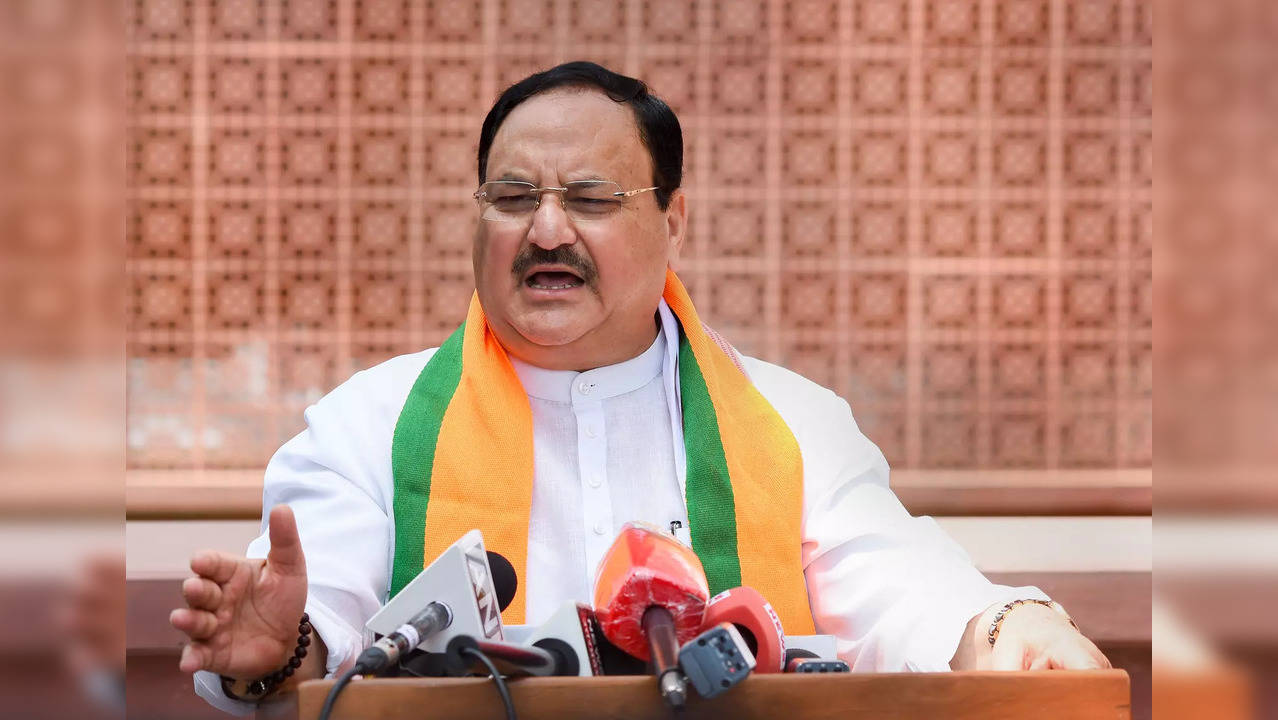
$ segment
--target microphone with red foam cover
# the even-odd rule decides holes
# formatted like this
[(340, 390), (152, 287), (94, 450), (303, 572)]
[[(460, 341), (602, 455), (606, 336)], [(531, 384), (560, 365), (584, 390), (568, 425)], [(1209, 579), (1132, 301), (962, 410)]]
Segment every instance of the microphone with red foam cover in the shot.
[(754, 588), (743, 586), (720, 592), (708, 601), (703, 627), (707, 629), (724, 622), (734, 624), (756, 658), (756, 673), (778, 673), (784, 671), (786, 652), (784, 634), (780, 620), (770, 603)]
[(648, 661), (650, 654), (647, 639), (641, 628), (643, 615), (648, 608), (658, 606), (667, 609), (674, 617), (677, 640), (682, 643), (696, 636), (702, 629), (704, 612), (709, 596), (708, 583), (700, 561), (692, 549), (653, 527), (639, 523), (627, 523), (603, 558), (597, 571), (594, 592), (594, 608), (602, 631), (610, 642), (638, 658)]
[(594, 609), (602, 632), (610, 642), (626, 652), (643, 660), (651, 660), (663, 697), (673, 706), (681, 706), (686, 696), (686, 684), (678, 668), (678, 650), (680, 645), (697, 636), (702, 628), (704, 612), (709, 596), (708, 584), (701, 562), (692, 549), (654, 527), (640, 523), (627, 523), (605, 555), (597, 572), (594, 590)]

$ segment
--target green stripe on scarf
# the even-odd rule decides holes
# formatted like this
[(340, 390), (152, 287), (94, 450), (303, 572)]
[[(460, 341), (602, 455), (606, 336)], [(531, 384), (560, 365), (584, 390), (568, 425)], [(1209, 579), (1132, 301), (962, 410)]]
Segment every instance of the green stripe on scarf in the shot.
[(392, 449), (394, 492), (395, 545), (390, 597), (394, 596), (424, 568), (424, 529), (437, 441), (443, 418), (460, 381), (462, 370), (462, 349), (465, 326), (464, 322), (439, 348), (419, 375), (397, 420)]
[(681, 329), (678, 359), (686, 462), (686, 496), (692, 544), (703, 565), (712, 595), (742, 585), (738, 551), (734, 496), (715, 410), (702, 373), (685, 333)]

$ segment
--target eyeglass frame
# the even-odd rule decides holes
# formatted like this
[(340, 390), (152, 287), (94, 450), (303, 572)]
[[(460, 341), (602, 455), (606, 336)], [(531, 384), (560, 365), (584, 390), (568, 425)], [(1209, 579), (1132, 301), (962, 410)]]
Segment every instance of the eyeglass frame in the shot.
[[(536, 199), (536, 203), (529, 214), (530, 218), (539, 209), (542, 196), (546, 193), (558, 193), (563, 204), (565, 195), (571, 188), (567, 186), (579, 183), (609, 183), (621, 188), (620, 184), (609, 180), (589, 179), (569, 182), (563, 187), (550, 186), (540, 187), (531, 182), (515, 180), (506, 180), (486, 181), (471, 196), (482, 206), (486, 202), (491, 202), (486, 199), (483, 189), (487, 185), (495, 183), (504, 183), (522, 185), (530, 187), (530, 192)], [(627, 199), (646, 192), (658, 190), (660, 186), (618, 191), (610, 195), (622, 199)]]

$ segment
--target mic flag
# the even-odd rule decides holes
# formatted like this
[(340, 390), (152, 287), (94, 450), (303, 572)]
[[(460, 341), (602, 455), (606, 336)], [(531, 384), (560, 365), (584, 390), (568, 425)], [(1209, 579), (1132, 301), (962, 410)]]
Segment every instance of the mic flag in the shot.
[(732, 623), (741, 634), (757, 661), (756, 671), (762, 673), (778, 673), (784, 669), (786, 649), (784, 635), (780, 621), (774, 609), (758, 591), (749, 587), (743, 586), (721, 592), (709, 600), (703, 626), (709, 628), (724, 622)]
[(642, 627), (644, 615), (652, 607), (663, 608), (672, 616), (676, 640), (681, 644), (695, 637), (701, 631), (704, 612), (709, 595), (708, 584), (700, 560), (691, 548), (651, 526), (639, 523), (627, 523), (603, 558), (597, 571), (594, 592), (594, 604), (597, 620), (604, 635), (612, 643), (633, 656), (646, 660), (650, 658), (649, 641)]
[(472, 529), (455, 542), (410, 582), (367, 622), (365, 627), (376, 636), (389, 636), (433, 602), (448, 606), (453, 618), (446, 631), (421, 638), (420, 650), (442, 653), (452, 635), (465, 634), (481, 639), (499, 641), (504, 639), (499, 604), (514, 596), (515, 575), (490, 566), (490, 559), (501, 557), (485, 550), (481, 533)]

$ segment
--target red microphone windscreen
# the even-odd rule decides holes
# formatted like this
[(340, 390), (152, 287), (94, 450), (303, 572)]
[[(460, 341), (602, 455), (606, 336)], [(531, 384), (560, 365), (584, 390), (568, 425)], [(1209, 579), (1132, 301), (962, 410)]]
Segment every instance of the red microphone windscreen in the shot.
[(756, 656), (756, 672), (774, 673), (783, 671), (786, 652), (782, 625), (774, 609), (758, 591), (750, 587), (742, 586), (722, 592), (710, 599), (702, 626), (707, 629), (723, 622), (729, 622), (736, 626)]
[(594, 591), (594, 607), (601, 630), (609, 641), (629, 654), (644, 660), (649, 659), (649, 648), (641, 626), (645, 611), (652, 606), (664, 607), (673, 615), (677, 640), (681, 644), (695, 637), (701, 630), (704, 610), (709, 596), (708, 585), (701, 562), (692, 549), (653, 527), (638, 523), (627, 523), (605, 555), (597, 572)]

